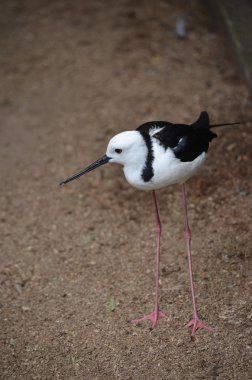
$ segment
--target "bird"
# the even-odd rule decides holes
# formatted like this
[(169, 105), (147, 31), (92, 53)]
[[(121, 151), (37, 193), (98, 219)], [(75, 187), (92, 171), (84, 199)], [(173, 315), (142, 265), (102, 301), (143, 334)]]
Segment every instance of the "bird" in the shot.
[(210, 143), (218, 135), (212, 131), (213, 128), (240, 124), (240, 122), (210, 124), (209, 116), (206, 111), (202, 111), (196, 121), (191, 124), (177, 124), (165, 121), (150, 121), (139, 126), (136, 130), (124, 131), (112, 137), (108, 144), (106, 154), (88, 166), (62, 181), (60, 185), (66, 184), (107, 163), (116, 163), (122, 165), (125, 178), (130, 185), (138, 189), (151, 191), (153, 200), (156, 224), (156, 253), (155, 276), (155, 299), (154, 306), (151, 312), (130, 321), (134, 326), (144, 321), (151, 321), (152, 329), (156, 327), (159, 319), (165, 317), (166, 313), (160, 309), (160, 253), (161, 223), (156, 194), (156, 190), (172, 185), (177, 184), (182, 186), (186, 246), (190, 286), (192, 302), (192, 317), (185, 326), (190, 329), (192, 337), (199, 330), (205, 330), (209, 332), (214, 332), (216, 328), (206, 325), (201, 319), (196, 301), (195, 289), (191, 250), (191, 232), (188, 219), (187, 202), (187, 196), (185, 184), (204, 164)]

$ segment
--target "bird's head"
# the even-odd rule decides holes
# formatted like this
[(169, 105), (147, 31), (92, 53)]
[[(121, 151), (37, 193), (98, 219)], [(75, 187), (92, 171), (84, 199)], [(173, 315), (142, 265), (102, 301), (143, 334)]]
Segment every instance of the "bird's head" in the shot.
[(142, 137), (138, 131), (127, 131), (116, 135), (110, 140), (107, 149), (106, 156), (109, 157), (109, 162), (113, 163), (117, 163), (123, 165), (123, 166), (128, 165), (134, 165), (134, 163), (138, 163), (145, 159), (146, 150), (146, 146)]
[(106, 154), (96, 161), (84, 169), (78, 172), (60, 183), (60, 185), (65, 184), (95, 169), (100, 166), (109, 162), (116, 163), (126, 166), (128, 165), (131, 166), (142, 164), (144, 164), (147, 151), (146, 145), (141, 135), (138, 131), (127, 131), (116, 135), (110, 140), (107, 149)]

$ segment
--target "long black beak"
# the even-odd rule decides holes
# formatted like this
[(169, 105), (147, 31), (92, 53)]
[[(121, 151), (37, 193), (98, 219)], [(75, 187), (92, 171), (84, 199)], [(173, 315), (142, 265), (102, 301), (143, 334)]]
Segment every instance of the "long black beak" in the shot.
[(83, 175), (95, 169), (100, 166), (105, 164), (109, 162), (110, 159), (111, 158), (106, 155), (105, 155), (99, 159), (84, 169), (83, 169), (60, 183), (60, 185), (66, 184), (67, 183), (78, 178)]

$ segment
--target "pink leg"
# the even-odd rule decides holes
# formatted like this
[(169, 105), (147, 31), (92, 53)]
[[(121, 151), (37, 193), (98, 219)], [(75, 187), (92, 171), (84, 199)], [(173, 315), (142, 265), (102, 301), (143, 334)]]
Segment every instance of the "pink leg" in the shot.
[(199, 316), (197, 309), (196, 303), (195, 292), (193, 276), (192, 266), (191, 247), (191, 232), (189, 227), (188, 218), (187, 207), (186, 192), (184, 184), (183, 187), (183, 203), (184, 207), (185, 223), (185, 232), (187, 248), (187, 252), (189, 269), (189, 274), (191, 290), (192, 299), (193, 313), (193, 317), (185, 327), (192, 328), (192, 335), (194, 335), (198, 329), (204, 329), (213, 332), (215, 331), (214, 328), (204, 325), (200, 319)]
[(135, 319), (130, 322), (133, 324), (137, 324), (141, 322), (146, 320), (150, 320), (152, 323), (152, 328), (155, 328), (157, 324), (158, 319), (161, 317), (165, 317), (165, 313), (160, 310), (159, 307), (159, 294), (160, 272), (160, 245), (161, 229), (161, 225), (158, 208), (155, 191), (153, 190), (152, 192), (155, 212), (156, 220), (156, 238), (157, 242), (156, 263), (156, 284), (155, 303), (153, 311), (149, 314), (142, 317), (138, 319)]

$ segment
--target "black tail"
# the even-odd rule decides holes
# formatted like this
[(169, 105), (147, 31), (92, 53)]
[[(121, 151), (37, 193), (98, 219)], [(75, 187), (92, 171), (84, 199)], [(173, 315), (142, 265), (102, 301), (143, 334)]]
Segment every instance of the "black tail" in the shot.
[(206, 111), (204, 111), (200, 113), (199, 118), (190, 126), (197, 128), (204, 128), (209, 129), (210, 127), (209, 115), (208, 114)]
[(234, 122), (230, 123), (216, 124), (210, 125), (210, 128), (219, 127), (226, 126), (239, 125), (244, 123), (242, 122)]
[(208, 129), (217, 127), (228, 126), (243, 124), (242, 123), (242, 122), (223, 123), (219, 124), (211, 124), (210, 126), (210, 122), (208, 114), (206, 111), (202, 111), (204, 112), (201, 112), (199, 117), (196, 122), (193, 123), (192, 126), (198, 128), (206, 128)]

